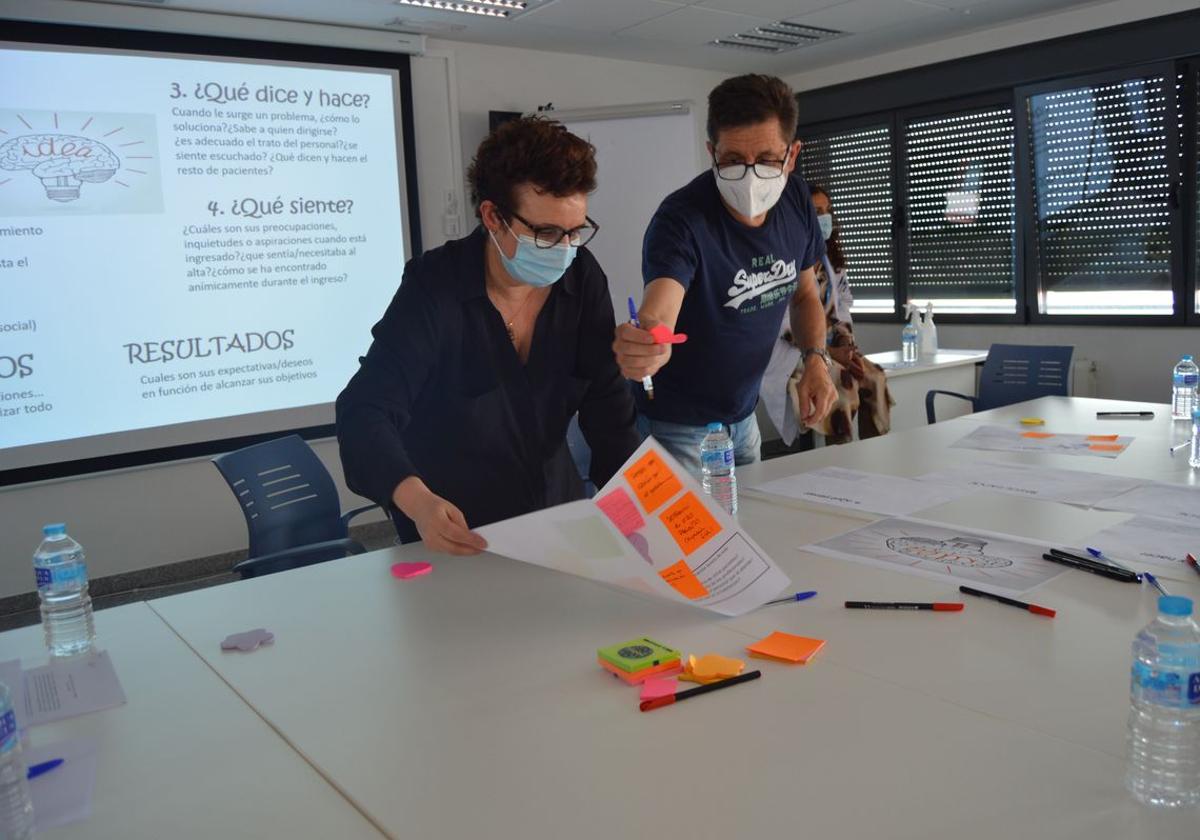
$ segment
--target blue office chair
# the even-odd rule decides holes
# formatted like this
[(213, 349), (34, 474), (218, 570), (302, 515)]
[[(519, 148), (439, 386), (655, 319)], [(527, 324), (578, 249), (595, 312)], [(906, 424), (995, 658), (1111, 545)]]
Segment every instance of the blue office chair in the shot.
[(934, 398), (939, 394), (966, 400), (971, 403), (974, 411), (981, 411), (1047, 396), (1067, 396), (1073, 346), (1049, 346), (992, 344), (980, 378), (979, 396), (974, 397), (943, 390), (929, 390), (925, 401), (928, 424), (935, 424)]
[(362, 553), (366, 550), (360, 543), (348, 537), (348, 526), (351, 518), (378, 506), (371, 505), (355, 509), (342, 515), (335, 482), (308, 444), (297, 435), (291, 435), (214, 457), (213, 462), (241, 504), (249, 535), (248, 557), (233, 568), (245, 579)]

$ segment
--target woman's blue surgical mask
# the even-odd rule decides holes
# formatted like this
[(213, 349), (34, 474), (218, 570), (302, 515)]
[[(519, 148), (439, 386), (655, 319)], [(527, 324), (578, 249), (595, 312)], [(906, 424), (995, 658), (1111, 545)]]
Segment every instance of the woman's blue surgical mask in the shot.
[(826, 213), (817, 215), (817, 220), (824, 240), (828, 240), (832, 234), (833, 230), (833, 218), (831, 214)]
[(488, 231), (498, 252), (504, 268), (510, 276), (522, 283), (535, 287), (547, 287), (558, 281), (576, 258), (577, 246), (561, 243), (549, 248), (538, 248), (532, 236), (517, 235), (505, 221), (505, 225), (517, 240), (516, 252), (512, 258), (507, 257), (492, 232)]

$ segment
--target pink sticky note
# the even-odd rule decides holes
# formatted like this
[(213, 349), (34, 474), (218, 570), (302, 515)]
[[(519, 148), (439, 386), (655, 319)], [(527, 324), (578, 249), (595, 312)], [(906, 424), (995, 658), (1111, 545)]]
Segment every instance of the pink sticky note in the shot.
[(434, 569), (429, 562), (401, 562), (391, 565), (391, 574), (398, 579), (408, 579), (428, 574)]
[(681, 344), (687, 342), (687, 335), (682, 333), (673, 333), (665, 324), (659, 324), (648, 330), (658, 344)]
[(644, 701), (674, 695), (677, 689), (677, 680), (673, 678), (669, 679), (657, 678), (648, 678), (642, 684), (640, 695), (640, 700)]
[(625, 537), (645, 526), (645, 522), (634, 502), (624, 488), (619, 487), (596, 501), (597, 505), (617, 528)]

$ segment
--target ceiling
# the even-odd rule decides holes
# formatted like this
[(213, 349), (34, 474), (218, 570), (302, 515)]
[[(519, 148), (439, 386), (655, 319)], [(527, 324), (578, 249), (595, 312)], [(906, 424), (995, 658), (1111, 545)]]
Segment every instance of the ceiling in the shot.
[[(254, 16), (378, 29), (397, 29), (452, 40), (607, 57), (730, 72), (758, 71), (784, 75), (900, 49), (1071, 8), (1095, 5), (1102, 0), (531, 0), (530, 9), (507, 20), (403, 5), (390, 0), (261, 0), (152, 0), (140, 5), (245, 15), (249, 4)], [(779, 21), (786, 21), (846, 32), (844, 36), (776, 55), (710, 46), (709, 42)]]

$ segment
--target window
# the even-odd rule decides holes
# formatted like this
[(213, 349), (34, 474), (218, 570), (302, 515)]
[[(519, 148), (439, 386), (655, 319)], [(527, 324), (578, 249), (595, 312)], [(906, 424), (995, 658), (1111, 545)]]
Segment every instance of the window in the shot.
[(1196, 290), (1193, 295), (1194, 301), (1194, 312), (1200, 313), (1200, 67), (1192, 75), (1192, 124), (1194, 176), (1192, 198), (1193, 225), (1192, 232), (1192, 248), (1194, 256), (1193, 272), (1192, 276)]
[(1140, 75), (1037, 93), (1024, 97), (1028, 120), (1027, 142), (1032, 213), (1030, 269), (1036, 284), (1038, 313), (1050, 315), (1170, 316), (1174, 311), (1171, 226), (1176, 200), (1172, 188), (1171, 134), (1177, 127), (1173, 74)]
[(932, 300), (936, 312), (1011, 315), (1017, 311), (1015, 267), (1014, 123), (1011, 105), (996, 105), (953, 114), (912, 118), (906, 122), (904, 136), (907, 277), (907, 297), (920, 305)]
[(841, 131), (802, 136), (801, 171), (809, 184), (819, 184), (829, 191), (841, 243), (848, 268), (848, 277), (854, 297), (853, 313), (895, 313), (894, 266), (892, 248), (893, 200), (892, 177), (892, 145), (890, 125), (886, 123)]

